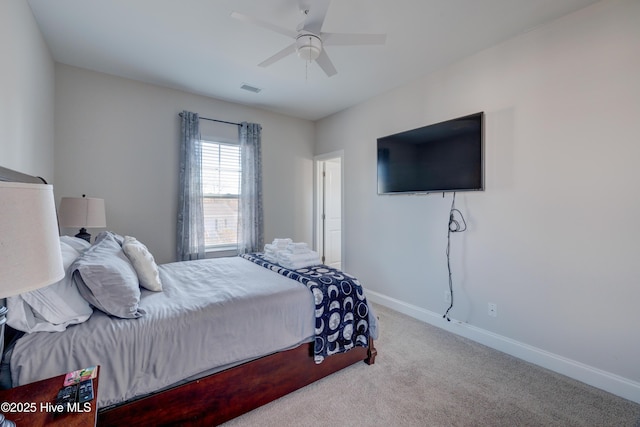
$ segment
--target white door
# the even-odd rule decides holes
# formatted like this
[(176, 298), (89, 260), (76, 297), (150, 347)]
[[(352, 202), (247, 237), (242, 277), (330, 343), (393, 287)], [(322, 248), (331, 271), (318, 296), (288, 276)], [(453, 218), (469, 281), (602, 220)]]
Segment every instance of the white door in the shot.
[(337, 158), (324, 161), (324, 213), (324, 235), (322, 240), (324, 243), (324, 264), (341, 270), (342, 248), (342, 195), (341, 158)]

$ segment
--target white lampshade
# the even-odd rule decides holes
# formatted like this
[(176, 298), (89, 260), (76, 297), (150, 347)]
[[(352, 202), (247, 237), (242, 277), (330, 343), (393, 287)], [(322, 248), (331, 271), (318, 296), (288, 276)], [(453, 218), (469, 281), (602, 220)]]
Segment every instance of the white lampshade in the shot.
[(47, 286), (64, 278), (64, 272), (59, 240), (53, 189), (52, 185), (8, 182), (0, 182), (0, 299)]
[(105, 204), (104, 199), (83, 197), (81, 198), (76, 198), (62, 197), (60, 205), (59, 214), (60, 226), (68, 228), (72, 227), (93, 228), (101, 228), (106, 226)]

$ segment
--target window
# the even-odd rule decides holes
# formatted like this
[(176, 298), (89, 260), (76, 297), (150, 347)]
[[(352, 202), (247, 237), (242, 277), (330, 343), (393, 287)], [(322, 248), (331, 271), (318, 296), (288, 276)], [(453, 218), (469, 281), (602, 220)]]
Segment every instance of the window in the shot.
[(238, 213), (238, 205), (240, 189), (241, 168), (240, 157), (240, 146), (235, 144), (202, 140), (202, 175), (205, 242), (206, 251), (219, 251), (236, 249), (237, 245)]

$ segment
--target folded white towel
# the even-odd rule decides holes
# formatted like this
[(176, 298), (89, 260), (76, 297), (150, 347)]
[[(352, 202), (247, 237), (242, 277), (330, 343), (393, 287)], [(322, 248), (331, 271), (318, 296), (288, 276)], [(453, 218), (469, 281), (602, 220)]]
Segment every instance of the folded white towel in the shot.
[(285, 250), (290, 243), (292, 243), (292, 239), (288, 238), (275, 238), (271, 244), (265, 244), (264, 249), (264, 258), (269, 262), (278, 263), (278, 256), (281, 252)]
[(265, 260), (272, 263), (277, 263), (278, 261), (277, 256), (269, 254), (265, 252), (264, 257)]
[(278, 253), (278, 259), (280, 264), (284, 266), (286, 264), (311, 263), (313, 263), (309, 265), (314, 265), (319, 264), (320, 258), (318, 253), (314, 251), (308, 250), (308, 252), (295, 254), (288, 251), (282, 251)]
[(277, 246), (278, 245), (270, 244), (265, 244), (264, 250), (265, 252), (270, 251), (277, 251), (282, 249)]
[(308, 248), (308, 244), (305, 242), (292, 242), (287, 245), (287, 249), (306, 249)]
[(296, 255), (292, 255), (293, 258), (289, 258), (278, 256), (278, 263), (282, 266), (289, 269), (294, 270), (322, 264), (321, 263), (321, 260), (318, 254), (316, 252), (315, 255), (300, 257)]
[(286, 250), (290, 252), (295, 254), (302, 253), (306, 253), (310, 251), (309, 247), (308, 247), (307, 243), (301, 242), (297, 242), (299, 243), (289, 243), (286, 248)]
[(276, 263), (286, 268), (294, 270), (321, 264), (321, 260), (318, 253), (310, 249), (307, 243), (303, 242), (294, 242), (289, 238), (275, 238), (273, 242), (264, 246), (264, 259), (269, 262)]
[(292, 239), (290, 238), (275, 238), (272, 243), (273, 245), (278, 247), (280, 249), (284, 249), (286, 248), (288, 244), (292, 243)]

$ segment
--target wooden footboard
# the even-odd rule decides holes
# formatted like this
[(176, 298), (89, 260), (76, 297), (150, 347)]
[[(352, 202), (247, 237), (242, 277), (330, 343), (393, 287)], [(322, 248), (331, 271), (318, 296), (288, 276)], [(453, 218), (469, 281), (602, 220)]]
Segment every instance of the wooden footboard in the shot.
[(312, 354), (313, 349), (312, 344), (300, 346), (290, 350), (276, 353), (168, 390), (154, 395), (99, 412), (98, 417), (98, 426), (146, 425), (167, 426), (211, 426), (220, 424), (252, 410), (360, 361), (373, 365), (377, 352), (371, 339), (369, 348), (357, 347), (347, 352), (328, 357), (320, 364), (315, 364)]

